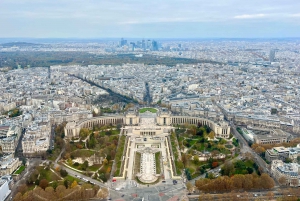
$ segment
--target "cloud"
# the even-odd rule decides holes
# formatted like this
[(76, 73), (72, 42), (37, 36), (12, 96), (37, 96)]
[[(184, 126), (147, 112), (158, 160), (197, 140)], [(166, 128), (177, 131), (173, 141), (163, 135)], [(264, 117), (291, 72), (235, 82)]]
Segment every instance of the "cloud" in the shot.
[(266, 17), (266, 14), (256, 14), (248, 15), (250, 14), (246, 14), (242, 15), (238, 15), (233, 17), (236, 19), (251, 19), (258, 18), (262, 18)]
[(297, 14), (290, 14), (289, 17), (300, 17), (300, 13), (295, 13)]

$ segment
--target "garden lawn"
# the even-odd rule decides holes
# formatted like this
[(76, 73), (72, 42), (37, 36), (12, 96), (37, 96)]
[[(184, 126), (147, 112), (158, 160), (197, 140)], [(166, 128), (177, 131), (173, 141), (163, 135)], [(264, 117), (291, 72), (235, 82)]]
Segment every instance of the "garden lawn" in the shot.
[(123, 155), (123, 151), (125, 146), (126, 136), (122, 135), (120, 139), (119, 143), (115, 157), (116, 166), (116, 170), (114, 174), (115, 176), (119, 176), (120, 175), (120, 171), (122, 162), (121, 160)]
[(69, 175), (68, 175), (65, 177), (63, 178), (69, 181), (70, 181), (71, 184), (75, 179), (76, 182), (80, 182), (81, 180), (77, 178), (73, 177)]
[(160, 152), (156, 152), (158, 153), (155, 153), (156, 169), (156, 174), (160, 174), (161, 172), (160, 157)]
[(37, 168), (40, 174), (39, 180), (45, 179), (49, 182), (54, 181), (56, 181), (60, 179), (60, 177), (59, 177), (49, 169), (46, 168), (45, 170), (43, 166), (40, 166)]
[(143, 108), (139, 110), (139, 113), (143, 113), (147, 111), (152, 112), (150, 113), (155, 113), (158, 111), (156, 109), (152, 108)]
[(88, 167), (87, 170), (88, 171), (96, 171), (103, 165), (99, 164), (95, 164), (93, 165)]
[(16, 173), (13, 174), (19, 174), (25, 170), (25, 166), (21, 165), (23, 166), (20, 166), (18, 170), (14, 172)]

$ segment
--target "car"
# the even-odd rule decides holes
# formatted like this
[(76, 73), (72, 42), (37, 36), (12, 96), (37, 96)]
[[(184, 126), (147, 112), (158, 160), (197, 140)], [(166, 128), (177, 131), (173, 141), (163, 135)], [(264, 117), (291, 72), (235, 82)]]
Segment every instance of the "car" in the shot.
[(124, 197), (124, 193), (123, 195), (120, 197)]
[(165, 179), (164, 181), (163, 179), (162, 183), (166, 183)]
[(191, 193), (188, 193), (188, 195), (191, 195)]

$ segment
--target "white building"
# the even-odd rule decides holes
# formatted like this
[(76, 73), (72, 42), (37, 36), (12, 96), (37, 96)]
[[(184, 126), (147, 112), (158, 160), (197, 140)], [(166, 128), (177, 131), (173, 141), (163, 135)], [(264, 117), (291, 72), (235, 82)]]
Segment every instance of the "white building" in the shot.
[(2, 201), (6, 200), (6, 198), (10, 195), (11, 191), (10, 189), (9, 191), (9, 188), (8, 181), (3, 179), (0, 179), (0, 201)]
[(11, 155), (7, 155), (0, 158), (0, 176), (9, 175), (13, 173), (21, 164), (22, 163), (18, 158), (14, 158), (12, 153)]
[(278, 180), (283, 177), (286, 179), (286, 185), (291, 186), (299, 186), (299, 179), (300, 179), (299, 175), (300, 171), (299, 164), (295, 163), (284, 163), (283, 161), (279, 160), (273, 160), (271, 164), (271, 173), (273, 177), (277, 180)]

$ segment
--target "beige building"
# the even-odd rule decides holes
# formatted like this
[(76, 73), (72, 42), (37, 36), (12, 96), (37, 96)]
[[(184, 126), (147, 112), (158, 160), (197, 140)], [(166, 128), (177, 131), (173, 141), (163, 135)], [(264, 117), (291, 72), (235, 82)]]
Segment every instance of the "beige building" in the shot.
[(34, 124), (27, 128), (26, 132), (23, 137), (22, 142), (23, 155), (26, 156), (40, 155), (44, 153), (49, 149), (50, 143), (50, 136), (51, 128), (49, 123), (39, 124)]
[(282, 177), (286, 179), (286, 185), (289, 186), (299, 186), (299, 178), (300, 180), (299, 173), (300, 173), (299, 164), (295, 163), (285, 163), (281, 160), (273, 160), (271, 164), (271, 174), (277, 181)]
[(92, 129), (96, 125), (103, 125), (110, 124), (115, 125), (119, 124), (126, 125), (140, 125), (140, 116), (152, 116), (155, 120), (154, 124), (158, 126), (173, 126), (187, 124), (192, 124), (196, 125), (200, 124), (209, 126), (215, 133), (215, 137), (220, 138), (229, 138), (230, 134), (230, 127), (228, 123), (224, 121), (216, 122), (212, 120), (199, 117), (185, 116), (172, 116), (171, 112), (163, 110), (156, 113), (139, 113), (135, 110), (127, 112), (124, 116), (103, 116), (92, 118), (84, 119), (80, 121), (76, 122), (70, 122), (66, 124), (65, 131), (65, 135), (68, 137), (74, 137), (79, 136), (80, 128), (87, 128)]
[(0, 176), (8, 175), (13, 173), (21, 164), (22, 162), (17, 158), (13, 158), (13, 154), (10, 154), (10, 155), (2, 157), (1, 159), (0, 157)]
[(286, 142), (288, 142), (292, 136), (289, 134), (279, 129), (272, 129), (269, 134), (261, 134), (263, 135), (258, 134), (254, 136), (254, 142), (258, 144), (278, 144)]

